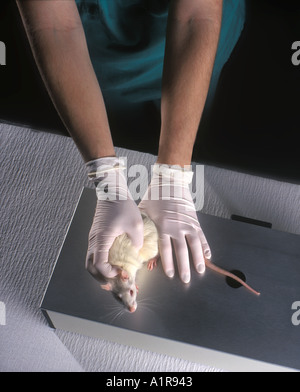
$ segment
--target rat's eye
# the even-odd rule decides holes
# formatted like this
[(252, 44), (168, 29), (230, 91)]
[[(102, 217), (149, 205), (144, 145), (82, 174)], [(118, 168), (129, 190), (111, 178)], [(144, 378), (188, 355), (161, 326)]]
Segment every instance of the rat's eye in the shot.
[(133, 290), (130, 290), (130, 294), (132, 297), (134, 293)]

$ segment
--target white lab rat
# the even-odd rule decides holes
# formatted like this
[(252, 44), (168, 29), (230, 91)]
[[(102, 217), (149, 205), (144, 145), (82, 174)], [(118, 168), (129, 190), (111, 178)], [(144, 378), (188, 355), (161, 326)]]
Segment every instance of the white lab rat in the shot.
[(156, 227), (153, 222), (146, 214), (142, 213), (144, 237), (143, 247), (138, 251), (132, 245), (131, 241), (126, 233), (123, 234), (117, 237), (110, 248), (108, 262), (115, 267), (119, 267), (120, 271), (116, 277), (107, 279), (107, 284), (101, 286), (103, 289), (112, 291), (115, 296), (122, 301), (125, 306), (130, 312), (134, 312), (137, 307), (136, 297), (137, 297), (138, 288), (135, 281), (137, 271), (142, 268), (144, 263), (148, 261), (148, 269), (152, 270), (156, 263), (158, 256), (158, 235)]
[[(137, 305), (136, 299), (138, 290), (135, 282), (137, 271), (142, 268), (143, 264), (148, 262), (148, 269), (151, 270), (155, 267), (158, 256), (159, 258), (158, 239), (158, 233), (155, 224), (146, 214), (142, 213), (144, 229), (144, 240), (142, 249), (138, 251), (133, 246), (127, 234), (122, 234), (116, 238), (109, 252), (109, 263), (115, 267), (119, 267), (119, 272), (116, 277), (107, 279), (107, 283), (100, 286), (106, 290), (112, 291), (116, 298), (122, 301), (126, 308), (131, 312), (135, 312)], [(235, 280), (257, 295), (260, 294), (235, 275), (215, 265), (209, 260), (205, 259), (205, 263), (207, 267), (215, 271), (231, 278)]]

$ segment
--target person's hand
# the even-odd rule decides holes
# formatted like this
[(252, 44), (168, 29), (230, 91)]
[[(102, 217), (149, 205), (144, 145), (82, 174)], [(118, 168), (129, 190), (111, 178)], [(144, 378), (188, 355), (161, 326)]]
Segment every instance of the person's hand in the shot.
[(205, 270), (205, 258), (211, 259), (211, 252), (204, 234), (199, 223), (192, 198), (189, 188), (189, 184), (192, 180), (193, 172), (184, 170), (177, 167), (169, 167), (166, 165), (155, 164), (151, 181), (146, 193), (139, 205), (140, 210), (145, 212), (153, 220), (157, 227), (159, 236), (159, 249), (163, 267), (167, 276), (173, 277), (175, 272), (172, 251), (172, 244), (174, 247), (180, 279), (187, 284), (190, 280), (190, 273), (189, 250), (190, 249), (192, 257), (196, 270), (202, 274)]
[(88, 249), (86, 259), (86, 268), (96, 279), (107, 278), (111, 278), (117, 275), (119, 271), (108, 263), (108, 257), (109, 251), (116, 237), (126, 232), (133, 244), (139, 250), (143, 244), (143, 223), (140, 211), (129, 192), (123, 170), (121, 159), (113, 158), (103, 158), (93, 161), (87, 163), (90, 178), (95, 182), (96, 187), (97, 201), (95, 213), (92, 225), (89, 234)]

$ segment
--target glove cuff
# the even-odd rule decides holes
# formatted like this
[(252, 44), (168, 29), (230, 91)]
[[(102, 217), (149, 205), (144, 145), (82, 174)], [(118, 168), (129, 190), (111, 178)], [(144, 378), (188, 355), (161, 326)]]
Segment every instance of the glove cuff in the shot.
[(117, 200), (122, 200), (133, 199), (128, 189), (127, 185), (127, 181), (124, 172), (122, 171), (126, 169), (125, 161), (123, 158), (113, 157), (104, 157), (106, 158), (101, 158), (87, 162), (86, 165), (88, 172), (88, 176), (91, 181), (93, 181), (96, 188), (96, 194), (98, 200), (108, 200), (112, 201)]
[(126, 169), (125, 161), (123, 158), (115, 157), (103, 157), (105, 158), (100, 158), (90, 161), (86, 163), (86, 167), (88, 172), (88, 178), (92, 181), (94, 181), (98, 179), (103, 177), (107, 172)]
[(167, 181), (171, 181), (176, 184), (176, 183), (180, 184), (189, 185), (192, 181), (194, 173), (193, 172), (190, 165), (185, 166), (184, 168), (178, 165), (174, 165), (160, 164), (157, 163), (153, 165), (153, 176), (157, 176)]

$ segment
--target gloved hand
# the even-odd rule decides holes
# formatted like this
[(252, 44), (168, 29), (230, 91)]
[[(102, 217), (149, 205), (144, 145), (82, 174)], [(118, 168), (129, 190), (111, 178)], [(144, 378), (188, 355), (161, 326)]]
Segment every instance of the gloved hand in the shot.
[(167, 276), (174, 277), (174, 265), (172, 253), (172, 243), (174, 247), (180, 277), (183, 282), (188, 283), (190, 280), (189, 246), (196, 270), (200, 273), (205, 272), (205, 265), (204, 256), (209, 259), (211, 258), (211, 252), (204, 234), (200, 226), (189, 187), (193, 177), (193, 172), (190, 170), (184, 170), (177, 166), (172, 166), (155, 164), (151, 181), (146, 193), (139, 205), (140, 210), (145, 212), (153, 220), (157, 227), (159, 236), (159, 249), (163, 267)]
[(118, 275), (118, 270), (108, 263), (108, 256), (109, 250), (116, 237), (126, 232), (133, 244), (139, 250), (143, 244), (143, 223), (140, 212), (128, 189), (126, 180), (123, 170), (125, 168), (123, 160), (115, 157), (108, 157), (91, 161), (86, 164), (88, 171), (89, 178), (94, 181), (96, 186), (97, 202), (94, 218), (89, 234), (89, 240), (86, 261), (86, 269), (96, 278), (110, 278)]

